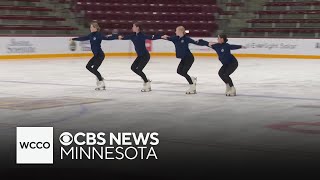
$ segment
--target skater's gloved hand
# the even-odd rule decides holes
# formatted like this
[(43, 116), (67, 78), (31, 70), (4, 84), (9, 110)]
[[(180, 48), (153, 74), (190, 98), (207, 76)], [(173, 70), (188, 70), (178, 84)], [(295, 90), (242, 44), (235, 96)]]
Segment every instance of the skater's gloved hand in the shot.
[(195, 42), (200, 43), (202, 43), (207, 42), (202, 39), (200, 39)]
[(240, 47), (243, 49), (247, 49), (247, 47), (245, 46)]

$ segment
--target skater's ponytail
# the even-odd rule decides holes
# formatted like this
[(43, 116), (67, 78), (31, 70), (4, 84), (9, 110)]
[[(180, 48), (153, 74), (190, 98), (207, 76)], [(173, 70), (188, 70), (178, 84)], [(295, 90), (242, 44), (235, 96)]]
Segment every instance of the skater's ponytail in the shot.
[(96, 22), (92, 22), (91, 24), (95, 29), (96, 27), (97, 31), (100, 31), (101, 29), (98, 23)]
[(221, 34), (218, 36), (224, 40), (224, 43), (227, 43), (228, 41), (227, 35), (225, 34)]

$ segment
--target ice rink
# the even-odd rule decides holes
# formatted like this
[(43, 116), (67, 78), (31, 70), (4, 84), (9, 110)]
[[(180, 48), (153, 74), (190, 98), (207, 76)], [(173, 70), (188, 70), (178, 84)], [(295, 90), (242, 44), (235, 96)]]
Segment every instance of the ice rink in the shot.
[[(175, 72), (180, 60), (173, 58), (152, 58), (144, 70), (146, 74), (152, 81), (152, 91), (148, 93), (139, 92), (142, 86), (142, 80), (129, 69), (135, 57), (125, 58), (107, 57), (99, 70), (106, 80), (107, 91), (94, 91), (96, 78), (84, 68), (89, 58), (58, 60), (47, 59), (15, 61), (0, 61), (0, 140), (14, 139), (7, 134), (14, 134), (16, 126), (53, 126), (56, 133), (65, 131), (76, 132), (80, 131), (145, 132), (160, 132), (160, 157), (167, 158), (164, 154), (175, 154), (175, 158), (183, 160), (193, 155), (198, 154), (194, 160), (195, 164), (199, 160), (209, 163), (227, 158), (232, 159), (232, 166), (241, 166), (247, 158), (254, 162), (260, 158), (266, 159), (275, 164), (280, 157), (287, 162), (309, 162), (319, 158), (320, 144), (320, 60), (268, 59), (239, 59), (239, 67), (232, 76), (238, 96), (234, 97), (228, 97), (224, 96), (225, 86), (217, 73), (222, 64), (214, 58), (197, 58), (189, 74), (198, 78), (197, 95), (188, 95), (184, 94), (188, 87), (187, 81)], [(9, 146), (15, 146), (15, 141), (10, 141), (8, 147), (1, 147), (6, 151), (12, 151)]]

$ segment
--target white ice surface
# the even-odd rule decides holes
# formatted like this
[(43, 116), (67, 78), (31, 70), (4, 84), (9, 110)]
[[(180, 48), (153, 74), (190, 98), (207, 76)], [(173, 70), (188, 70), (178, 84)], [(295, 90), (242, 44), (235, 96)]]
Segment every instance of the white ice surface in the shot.
[[(152, 58), (149, 64), (145, 67), (145, 72), (152, 81), (152, 93), (141, 93), (142, 80), (129, 69), (134, 58), (107, 58), (99, 70), (106, 80), (107, 91), (98, 92), (94, 91), (96, 78), (85, 69), (87, 59), (48, 60), (8, 61), (0, 61), (0, 101), (4, 102), (4, 98), (15, 98), (46, 99), (49, 104), (56, 99), (73, 97), (83, 99), (91, 98), (102, 99), (102, 102), (57, 107), (34, 110), (16, 110), (4, 108), (0, 108), (0, 130), (2, 137), (12, 131), (17, 126), (54, 126), (56, 131), (124, 131), (157, 131), (161, 134), (160, 142), (167, 143), (183, 142), (187, 144), (197, 143), (205, 148), (209, 145), (242, 149), (281, 152), (287, 155), (291, 153), (299, 153), (306, 156), (318, 154), (320, 149), (320, 60), (268, 59), (239, 59), (239, 67), (232, 77), (239, 96), (227, 98), (224, 94), (225, 86), (217, 73), (222, 64), (213, 58), (197, 58), (189, 74), (198, 77), (197, 95), (186, 95), (185, 91), (188, 87), (187, 81), (176, 73), (176, 69), (179, 62), (176, 58)], [(318, 123), (314, 125), (300, 125), (290, 128), (313, 130), (319, 133), (304, 133), (293, 131), (282, 131), (269, 128), (266, 126), (289, 122)]]

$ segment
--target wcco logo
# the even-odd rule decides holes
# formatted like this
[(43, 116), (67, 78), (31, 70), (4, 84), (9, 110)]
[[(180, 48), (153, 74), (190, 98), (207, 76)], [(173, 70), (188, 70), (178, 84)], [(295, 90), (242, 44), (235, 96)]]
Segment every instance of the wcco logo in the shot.
[(29, 149), (27, 148), (34, 149), (49, 149), (51, 145), (50, 144), (49, 142), (20, 142), (20, 147), (23, 149)]
[(17, 127), (17, 153), (17, 164), (53, 164), (53, 127)]

